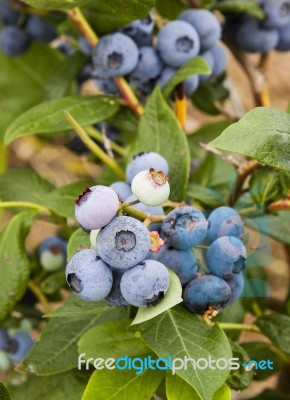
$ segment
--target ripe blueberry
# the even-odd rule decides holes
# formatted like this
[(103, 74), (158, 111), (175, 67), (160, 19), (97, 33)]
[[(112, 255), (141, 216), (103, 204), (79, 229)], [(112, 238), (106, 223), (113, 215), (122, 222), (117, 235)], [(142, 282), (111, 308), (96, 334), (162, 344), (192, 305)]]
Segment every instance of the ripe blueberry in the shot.
[(131, 184), (133, 179), (139, 172), (147, 170), (153, 168), (158, 171), (162, 171), (167, 176), (169, 172), (169, 167), (167, 162), (165, 158), (159, 154), (154, 152), (143, 152), (134, 156), (128, 165), (126, 169), (126, 178), (128, 183)]
[(238, 213), (232, 208), (224, 206), (216, 209), (211, 213), (208, 219), (208, 238), (213, 241), (220, 237), (225, 236), (234, 236), (240, 239), (243, 235), (244, 229), (243, 227), (244, 225), (242, 220)]
[(34, 344), (34, 340), (32, 339), (30, 335), (24, 332), (19, 332), (12, 336), (9, 340), (5, 349), (11, 361), (18, 363), (22, 360), (33, 345)]
[(16, 26), (5, 26), (0, 33), (0, 49), (5, 53), (10, 56), (17, 56), (25, 52), (28, 48), (30, 44), (30, 37), (28, 33)]
[(132, 195), (131, 187), (126, 183), (121, 181), (120, 182), (118, 181), (119, 182), (114, 182), (114, 183), (110, 185), (110, 188), (114, 190), (117, 194), (118, 195), (120, 200), (123, 202), (130, 196)]

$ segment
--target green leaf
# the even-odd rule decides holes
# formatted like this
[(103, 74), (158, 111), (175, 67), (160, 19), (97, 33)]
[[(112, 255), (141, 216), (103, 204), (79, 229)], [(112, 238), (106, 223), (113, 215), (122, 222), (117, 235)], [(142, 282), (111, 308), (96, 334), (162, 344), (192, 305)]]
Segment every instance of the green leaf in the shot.
[(232, 122), (227, 120), (220, 120), (222, 121), (212, 122), (204, 125), (192, 134), (188, 136), (188, 141), (192, 158), (197, 159), (202, 159), (203, 153), (199, 144), (202, 143), (208, 144), (212, 140), (219, 136), (227, 127), (231, 125)]
[(168, 82), (163, 89), (163, 93), (165, 97), (168, 97), (174, 88), (180, 83), (190, 76), (194, 75), (207, 74), (211, 72), (208, 65), (203, 57), (196, 57), (181, 66), (175, 73)]
[(41, 399), (50, 400), (80, 400), (90, 376), (89, 372), (72, 371), (59, 374), (53, 376), (43, 377), (30, 376), (22, 377), (22, 384), (13, 386), (11, 384), (11, 393), (15, 396), (15, 400), (37, 400)]
[[(222, 311), (214, 318), (213, 319), (214, 322), (222, 322), (239, 323), (243, 323), (245, 314), (245, 311), (240, 301), (235, 301), (235, 302)], [(229, 338), (233, 340), (237, 340), (242, 332), (235, 330), (226, 330), (225, 332)]]
[(83, 230), (83, 229), (79, 228), (72, 234), (69, 240), (68, 245), (67, 252), (68, 260), (77, 252), (83, 249), (88, 249), (90, 246), (90, 238), (88, 233)]
[(183, 4), (181, 0), (156, 0), (156, 7), (157, 9), (163, 17), (167, 18), (172, 20), (177, 18), (177, 16), (188, 7), (184, 4)]
[(237, 370), (231, 370), (230, 374), (227, 380), (227, 383), (231, 389), (239, 391), (247, 388), (251, 384), (254, 375), (254, 371), (247, 371), (242, 365), (244, 362), (248, 364), (250, 360), (247, 352), (239, 345), (234, 342), (230, 342), (232, 348), (233, 358), (238, 358), (239, 360), (240, 368)]
[(43, 88), (47, 79), (53, 72), (61, 62), (61, 57), (58, 51), (54, 50), (48, 46), (34, 42), (30, 47), (29, 50), (22, 55), (17, 57), (10, 57), (1, 52), (0, 57), (1, 72), (0, 77), (0, 91), (1, 95), (0, 102), (1, 109), (0, 116), (0, 139), (2, 139), (5, 131), (11, 122), (21, 114), (28, 109), (42, 101), (43, 97)]
[[(197, 394), (195, 390), (182, 379), (177, 375), (172, 375), (168, 374), (166, 381), (166, 388), (167, 400), (200, 400), (200, 398)], [(213, 395), (212, 400), (231, 400), (231, 392), (228, 386), (224, 385)]]
[(33, 134), (58, 132), (71, 130), (71, 126), (66, 120), (64, 116), (65, 111), (70, 112), (80, 125), (87, 126), (109, 118), (117, 111), (119, 106), (118, 101), (113, 98), (99, 95), (100, 96), (71, 96), (45, 102), (38, 105), (28, 110), (13, 121), (6, 131), (4, 140), (7, 145), (17, 138)]
[(260, 317), (255, 321), (255, 325), (259, 327), (262, 333), (266, 335), (271, 341), (275, 345), (281, 350), (288, 355), (290, 355), (290, 316), (282, 315), (284, 314), (272, 313), (274, 314), (264, 315)]
[(220, 136), (210, 143), (211, 146), (227, 151), (239, 153), (257, 160), (272, 167), (285, 170), (290, 171), (290, 148), (289, 144), (290, 138), (290, 115), (274, 109), (258, 107), (249, 112), (242, 117), (240, 121), (227, 128)]
[[(147, 323), (140, 325), (141, 335), (145, 341), (159, 357), (166, 357), (178, 358), (189, 357), (194, 359), (211, 357), (215, 360), (221, 358), (231, 358), (231, 348), (228, 339), (222, 330), (216, 325), (212, 327), (207, 326), (194, 315), (186, 310), (182, 306), (178, 306), (165, 312), (159, 317)], [(229, 370), (217, 370), (207, 369), (205, 374), (204, 370), (189, 368), (187, 369), (181, 369), (175, 372), (195, 389), (199, 397), (203, 400), (212, 400), (213, 395), (224, 383), (229, 373)]]
[[(290, 226), (289, 228), (290, 211), (279, 211), (274, 214), (269, 214), (265, 217), (264, 215), (258, 217), (254, 217), (253, 220), (260, 228), (261, 233), (268, 235), (277, 240), (283, 243), (290, 245)], [(266, 217), (267, 224), (262, 223)]]
[(261, 7), (260, 7), (252, 1), (250, 0), (223, 0), (219, 2), (214, 1), (207, 6), (211, 10), (217, 10), (226, 13), (239, 13), (246, 12), (253, 15), (259, 19), (263, 19), (264, 17), (264, 13)]
[(60, 98), (66, 94), (69, 87), (72, 81), (80, 70), (88, 58), (82, 53), (76, 50), (72, 56), (65, 58), (63, 62), (59, 65), (53, 73), (48, 79), (44, 87), (44, 92), (46, 100), (51, 100)]
[(121, 371), (116, 369), (112, 370), (103, 369), (101, 370), (96, 370), (93, 374), (89, 382), (82, 398), (82, 400), (90, 400), (94, 399), (103, 400), (118, 400), (122, 399), (139, 400), (150, 400), (164, 376), (162, 371), (146, 369), (140, 376), (135, 373), (138, 371), (130, 370), (125, 370)]
[(12, 400), (12, 398), (9, 393), (7, 389), (1, 381), (0, 383), (0, 399), (3, 400)]
[(202, 111), (210, 115), (216, 116), (221, 114), (221, 112), (217, 105), (218, 102), (225, 100), (228, 96), (228, 92), (222, 84), (218, 82), (214, 83), (215, 82), (206, 82), (201, 85), (198, 88), (191, 97), (191, 99), (195, 106)]
[(138, 153), (146, 151), (154, 151), (165, 157), (169, 164), (169, 172), (171, 192), (170, 199), (178, 201), (184, 199), (188, 182), (190, 158), (188, 144), (185, 135), (171, 109), (164, 100), (159, 87), (156, 87), (149, 99), (147, 103), (144, 116), (141, 119), (139, 126), (138, 134), (130, 152), (131, 157)]
[(142, 0), (142, 2), (137, 0), (116, 0), (109, 2), (99, 0), (90, 3), (89, 7), (90, 15), (90, 21), (97, 33), (101, 34), (110, 33), (137, 19), (144, 18), (148, 15), (155, 4), (155, 0)]
[(47, 207), (52, 210), (57, 214), (64, 217), (73, 218), (75, 217), (75, 209), (74, 202), (78, 196), (82, 193), (85, 187), (92, 186), (92, 182), (86, 182), (88, 181), (82, 182), (76, 182), (72, 184), (56, 189), (46, 196), (45, 202)]
[(164, 312), (169, 309), (182, 302), (182, 288), (180, 280), (176, 274), (172, 270), (168, 269), (170, 276), (170, 286), (167, 292), (161, 302), (155, 307), (139, 308), (136, 316), (134, 320), (131, 325), (134, 325), (142, 323), (156, 317)]
[(60, 271), (52, 274), (51, 274), (45, 279), (41, 282), (41, 289), (43, 293), (47, 295), (51, 295), (55, 293), (60, 289), (67, 286), (65, 275), (63, 270)]
[(0, 197), (1, 201), (25, 201), (45, 206), (46, 198), (51, 191), (52, 193), (54, 186), (47, 181), (43, 179), (32, 170), (21, 169), (15, 169), (6, 171), (3, 175), (0, 175)]
[(127, 330), (130, 324), (129, 320), (107, 322), (91, 329), (82, 336), (78, 344), (79, 354), (85, 354), (82, 359), (97, 358), (101, 358), (105, 359), (110, 358), (119, 359), (117, 358), (127, 356), (131, 357), (144, 355), (148, 355), (150, 350), (139, 337), (136, 336), (134, 332)]
[(82, 316), (75, 317), (53, 318), (42, 332), (41, 340), (37, 342), (25, 357), (18, 368), (19, 372), (29, 372), (36, 375), (43, 376), (58, 374), (62, 372), (68, 371), (77, 367), (78, 359), (78, 355), (77, 344), (82, 335), (88, 330), (95, 325), (102, 316), (103, 308), (98, 313), (97, 306), (94, 316), (83, 313)]
[(14, 306), (22, 297), (26, 290), (29, 278), (30, 268), (24, 244), (26, 236), (31, 226), (35, 213), (27, 212), (22, 212), (11, 219), (5, 231), (1, 234), (0, 249), (0, 281), (2, 287), (0, 293), (0, 322), (4, 320), (12, 310)]
[(200, 204), (207, 209), (214, 209), (221, 206), (225, 205), (225, 201), (221, 197), (219, 193), (214, 190), (205, 187), (199, 184), (194, 183), (190, 182), (188, 186), (187, 196), (191, 199)]
[(54, 9), (58, 10), (67, 9), (72, 9), (76, 7), (82, 7), (86, 5), (90, 0), (25, 0), (25, 2), (33, 7), (37, 8), (46, 9)]
[(269, 168), (262, 168), (264, 169), (259, 169), (253, 172), (249, 183), (251, 196), (254, 202), (261, 205), (265, 205), (269, 203), (280, 199), (289, 192), (290, 184), (290, 174), (285, 171), (274, 170)]
[(72, 318), (76, 317), (80, 318), (83, 316), (88, 316), (92, 317), (101, 314), (110, 310), (106, 303), (104, 301), (94, 302), (88, 302), (81, 299), (77, 296), (75, 294), (71, 294), (71, 295), (60, 308), (55, 310), (50, 314), (46, 317), (55, 318), (61, 318), (68, 317)]
[(240, 346), (248, 353), (248, 358), (247, 363), (250, 360), (254, 360), (258, 362), (267, 359), (273, 362), (273, 370), (268, 368), (264, 370), (260, 369), (255, 370), (254, 379), (260, 381), (268, 379), (269, 377), (278, 372), (282, 365), (282, 361), (272, 349), (269, 343), (254, 341), (252, 342), (241, 343)]

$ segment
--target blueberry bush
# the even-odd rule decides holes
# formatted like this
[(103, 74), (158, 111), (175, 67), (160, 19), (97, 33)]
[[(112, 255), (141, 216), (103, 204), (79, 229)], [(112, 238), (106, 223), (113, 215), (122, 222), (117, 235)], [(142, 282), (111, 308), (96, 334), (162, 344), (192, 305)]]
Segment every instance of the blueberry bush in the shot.
[[(283, 299), (270, 289), (279, 265), (271, 250), (279, 242), (290, 261), (290, 111), (271, 108), (268, 80), (269, 56), (290, 51), (290, 0), (284, 0), (54, 0), (0, 0), (0, 377), (0, 399), (31, 400), (109, 400), (219, 400), (242, 399), (284, 400), (290, 397), (290, 284), (286, 275), (279, 283)], [(245, 112), (232, 81), (228, 58), (235, 61), (247, 79), (248, 94), (255, 106)], [(114, 360), (123, 361), (121, 368), (112, 367)], [(190, 359), (186, 368), (182, 363), (186, 357)], [(233, 357), (237, 362), (234, 369), (230, 361)], [(196, 118), (198, 124), (189, 124)]]

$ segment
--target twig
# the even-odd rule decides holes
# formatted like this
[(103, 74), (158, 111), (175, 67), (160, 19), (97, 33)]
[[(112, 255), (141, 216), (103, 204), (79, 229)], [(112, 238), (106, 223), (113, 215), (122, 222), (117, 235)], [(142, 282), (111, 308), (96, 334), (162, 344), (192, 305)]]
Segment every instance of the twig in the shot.
[(115, 82), (123, 97), (126, 102), (126, 104), (130, 106), (131, 110), (132, 109), (136, 116), (140, 118), (144, 113), (144, 110), (142, 106), (139, 102), (137, 98), (127, 81), (122, 77), (115, 77)]
[(37, 298), (38, 299), (40, 304), (42, 305), (44, 315), (45, 314), (50, 314), (52, 311), (52, 309), (48, 301), (45, 296), (40, 289), (34, 282), (30, 280), (28, 284), (29, 289), (30, 289)]
[(85, 129), (81, 127), (78, 123), (72, 116), (69, 112), (65, 112), (65, 117), (68, 122), (72, 127), (83, 142), (92, 152), (96, 156), (112, 170), (121, 180), (125, 180), (125, 173), (116, 162), (115, 160), (111, 158), (92, 140), (89, 136)]
[(229, 206), (233, 206), (237, 201), (241, 195), (246, 178), (255, 170), (263, 165), (259, 161), (255, 160), (250, 160), (245, 164), (240, 167), (238, 171), (238, 175), (235, 188), (235, 192), (230, 194), (227, 201)]
[(111, 158), (114, 158), (114, 156), (110, 143), (110, 141), (107, 136), (106, 128), (105, 124), (102, 124), (102, 128), (101, 132), (103, 140), (103, 143), (106, 150), (108, 154)]
[[(95, 128), (91, 126), (90, 127), (86, 127), (85, 129), (89, 136), (101, 143), (105, 142), (104, 141), (102, 134)], [(111, 148), (117, 153), (123, 157), (124, 157), (128, 154), (127, 153), (126, 149), (125, 149), (113, 141), (107, 138), (107, 142), (108, 141)]]
[(208, 152), (210, 152), (218, 156), (223, 160), (229, 163), (235, 167), (236, 168), (240, 168), (240, 163), (231, 155), (227, 155), (217, 149), (216, 149), (212, 147), (207, 144), (200, 142), (199, 144), (201, 148), (202, 148)]

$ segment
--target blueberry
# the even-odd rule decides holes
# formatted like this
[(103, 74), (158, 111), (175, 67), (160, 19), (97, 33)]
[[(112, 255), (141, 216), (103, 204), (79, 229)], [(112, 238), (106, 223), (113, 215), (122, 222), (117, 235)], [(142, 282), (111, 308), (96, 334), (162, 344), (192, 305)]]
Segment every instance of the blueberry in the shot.
[(75, 216), (79, 223), (82, 228), (89, 231), (101, 228), (108, 224), (113, 218), (117, 212), (119, 205), (119, 201), (118, 196), (114, 190), (108, 187), (99, 185), (90, 188), (86, 188), (85, 190), (78, 198), (75, 202)]
[(19, 332), (14, 335), (10, 338), (8, 343), (5, 349), (11, 361), (18, 363), (22, 360), (33, 345), (34, 344), (34, 340), (32, 339), (30, 335), (24, 332)]
[(234, 236), (238, 238), (242, 238), (244, 231), (244, 225), (242, 220), (238, 213), (234, 209), (230, 207), (223, 206), (216, 209), (211, 213), (208, 219), (208, 238), (213, 241), (220, 237), (225, 236)]
[(231, 290), (231, 296), (230, 303), (232, 303), (236, 300), (242, 295), (244, 287), (244, 278), (242, 274), (243, 273), (236, 273), (238, 274), (234, 274), (229, 280), (226, 280), (226, 281), (229, 286)]
[(125, 272), (121, 280), (121, 290), (122, 294), (128, 303), (137, 307), (149, 307), (150, 305), (155, 306), (161, 301), (168, 289), (170, 284), (170, 276), (166, 267), (160, 262), (153, 260), (144, 260), (143, 262)]
[(166, 217), (162, 224), (162, 234), (168, 241), (169, 245), (175, 248), (184, 250), (195, 246), (201, 243), (205, 238), (207, 234), (207, 222), (202, 212), (192, 207), (186, 206), (177, 208), (169, 213)]
[(39, 255), (40, 263), (43, 268), (48, 271), (54, 271), (64, 266), (65, 266), (67, 255), (67, 242), (62, 239), (58, 237), (54, 236), (55, 237), (49, 237), (44, 240), (41, 244), (38, 250)]
[(150, 170), (144, 171), (139, 172), (133, 179), (131, 187), (133, 194), (144, 204), (148, 206), (159, 206), (164, 203), (168, 199), (170, 192), (170, 188), (167, 176), (162, 172), (155, 171), (152, 167)]
[(16, 25), (18, 21), (21, 13), (13, 9), (9, 3), (9, 1), (4, 0), (0, 0), (0, 22), (1, 22), (5, 25)]
[(91, 45), (88, 41), (84, 36), (80, 36), (78, 41), (79, 43), (80, 48), (83, 53), (87, 55), (91, 55), (93, 47)]
[(200, 48), (200, 43), (198, 35), (195, 29), (191, 25), (184, 21), (171, 21), (164, 27), (159, 31), (157, 42), (157, 49), (163, 61), (170, 66), (174, 67), (178, 67), (198, 55)]
[(144, 83), (150, 80), (155, 79), (160, 75), (163, 65), (162, 61), (160, 59), (156, 50), (152, 47), (146, 46), (148, 47), (141, 47), (139, 50), (139, 58), (137, 66), (131, 74), (132, 78), (136, 79)]
[(189, 282), (194, 278), (197, 272), (198, 268), (197, 261), (191, 249), (185, 250), (179, 250), (169, 246), (168, 244), (164, 244), (158, 253), (150, 253), (150, 258), (160, 262), (175, 272), (178, 276), (181, 282), (182, 286), (186, 285)]
[(212, 72), (212, 76), (218, 76), (222, 74), (226, 69), (227, 63), (227, 55), (224, 49), (221, 45), (217, 44), (218, 45), (213, 46), (210, 51), (213, 57), (214, 62), (213, 65)]
[(94, 250), (85, 249), (75, 253), (67, 265), (66, 270), (66, 279), (71, 289), (82, 299), (88, 301), (98, 301), (103, 299), (111, 292), (113, 281), (113, 276), (110, 267), (100, 258), (98, 253)]
[(121, 31), (125, 34), (129, 36), (135, 41), (138, 46), (151, 46), (152, 44), (152, 35), (154, 28), (154, 22), (150, 14), (148, 16), (142, 19), (136, 20), (131, 23), (130, 24), (125, 26)]
[(1, 350), (5, 349), (7, 342), (9, 338), (7, 331), (4, 329), (0, 329), (0, 350)]
[[(184, 81), (185, 89), (185, 91), (188, 97), (192, 97), (191, 96), (197, 89), (199, 85), (200, 81), (200, 77), (197, 75), (191, 75)], [(204, 74), (203, 76), (205, 76)]]
[(139, 172), (147, 170), (153, 168), (158, 171), (162, 171), (166, 175), (168, 175), (169, 167), (167, 162), (164, 157), (157, 153), (153, 152), (143, 152), (134, 156), (130, 163), (128, 165), (126, 169), (126, 178), (128, 183), (131, 184), (133, 179)]
[(121, 279), (125, 271), (126, 270), (114, 269), (113, 270), (113, 285), (111, 290), (109, 294), (106, 298), (105, 300), (106, 300), (109, 306), (113, 306), (117, 307), (126, 306), (128, 305), (128, 303), (122, 295), (120, 285)]
[(99, 254), (104, 261), (112, 267), (122, 269), (127, 269), (136, 265), (146, 257), (150, 247), (150, 239), (148, 229), (139, 221), (131, 217), (121, 216), (123, 217), (118, 217), (112, 220), (105, 228), (101, 229), (97, 237), (97, 246)]
[(29, 16), (26, 28), (28, 32), (34, 40), (44, 43), (49, 43), (56, 38), (57, 34), (54, 26), (46, 21), (41, 17), (37, 15), (32, 15), (30, 16)]
[(237, 31), (236, 40), (238, 46), (245, 51), (250, 52), (266, 52), (276, 47), (279, 41), (279, 34), (277, 30), (271, 29), (267, 29), (261, 26), (258, 20), (250, 19), (245, 22), (242, 25)]
[(201, 83), (202, 83), (208, 80), (211, 76), (212, 72), (214, 68), (214, 64), (215, 62), (214, 57), (211, 51), (209, 50), (200, 54), (200, 56), (204, 58), (204, 59), (208, 65), (211, 71), (211, 73), (209, 74), (204, 74), (199, 77)]
[(276, 45), (276, 50), (281, 51), (289, 51), (290, 49), (290, 24), (289, 24), (279, 30), (279, 41), (277, 47)]
[(190, 9), (192, 10), (187, 10), (180, 14), (179, 18), (177, 19), (185, 21), (194, 27), (198, 34), (200, 39), (201, 50), (204, 51), (209, 49), (217, 43), (221, 36), (221, 26), (218, 20), (213, 13), (209, 11), (200, 9)]
[(0, 33), (0, 49), (5, 53), (10, 56), (16, 56), (20, 55), (25, 52), (28, 48), (30, 44), (30, 37), (28, 33), (16, 26), (5, 26)]
[(176, 69), (167, 66), (167, 67), (164, 68), (161, 73), (160, 76), (157, 81), (157, 84), (162, 88), (168, 83), (172, 76), (176, 73)]
[(290, 24), (290, 0), (258, 0), (258, 4), (263, 8), (265, 14), (265, 18), (262, 23), (267, 28), (273, 29), (282, 27)]
[(104, 36), (102, 37), (97, 45), (93, 50), (92, 54), (93, 58), (93, 62), (96, 68), (102, 71), (105, 77), (112, 77), (126, 75), (132, 72), (137, 65), (138, 61), (138, 48), (131, 38), (119, 32), (113, 34)]
[[(140, 202), (136, 204), (132, 206), (132, 207), (136, 209), (152, 215), (160, 215), (160, 216), (164, 215), (164, 211), (162, 207), (160, 206), (151, 207), (146, 205), (141, 202)], [(149, 224), (148, 229), (151, 231), (158, 231), (161, 227), (161, 223), (159, 223)], [(125, 201), (125, 203), (129, 203), (133, 202), (137, 200), (136, 196), (132, 195), (128, 197)]]
[(240, 240), (235, 237), (227, 236), (223, 236), (214, 241), (210, 246), (206, 254), (206, 261), (208, 268), (212, 274), (218, 277), (225, 279), (230, 279), (234, 273), (238, 273), (243, 270), (246, 266), (246, 262), (247, 254), (246, 249), (244, 245)]
[(130, 196), (132, 195), (132, 192), (130, 187), (127, 183), (120, 181), (116, 182), (114, 182), (114, 183), (110, 185), (110, 188), (114, 190), (117, 194), (118, 195), (120, 200), (123, 202)]
[(231, 296), (231, 291), (229, 285), (223, 280), (215, 276), (211, 275), (205, 275), (194, 278), (186, 287), (184, 291), (183, 298), (185, 306), (193, 313), (198, 314), (209, 316), (214, 316), (219, 311), (226, 307), (229, 303)]

